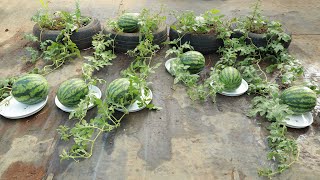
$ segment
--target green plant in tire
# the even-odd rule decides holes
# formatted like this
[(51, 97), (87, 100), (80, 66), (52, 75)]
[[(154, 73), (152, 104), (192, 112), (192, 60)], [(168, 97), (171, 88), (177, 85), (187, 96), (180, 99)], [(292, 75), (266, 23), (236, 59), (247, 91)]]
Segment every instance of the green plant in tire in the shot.
[(30, 105), (39, 103), (40, 102), (46, 99), (47, 96), (49, 91), (49, 86), (47, 80), (42, 76), (38, 74), (27, 74), (17, 79), (12, 86), (12, 90), (11, 92), (13, 97), (18, 101), (22, 103)]
[(246, 31), (260, 34), (261, 33), (266, 33), (268, 29), (268, 26), (269, 20), (262, 16), (260, 7), (261, 3), (261, 0), (257, 0), (256, 3), (253, 4), (251, 14), (242, 19), (237, 20), (237, 27), (238, 25), (240, 30), (241, 28), (242, 32), (244, 32)]
[(60, 85), (57, 93), (57, 97), (61, 104), (62, 104), (67, 107), (75, 107), (80, 103), (81, 99), (84, 99), (89, 92), (89, 90), (88, 86), (85, 82), (85, 81), (79, 78), (72, 78), (74, 79), (70, 79), (64, 82)]
[(220, 72), (219, 77), (219, 81), (224, 84), (224, 90), (227, 91), (232, 91), (236, 89), (240, 86), (242, 82), (242, 78), (240, 73), (236, 68), (232, 67), (226, 67)]
[(316, 105), (317, 101), (317, 97), (315, 92), (309, 88), (308, 87), (300, 86), (293, 86), (283, 91), (280, 97), (280, 98), (282, 102), (283, 103), (289, 106), (290, 109), (296, 114), (301, 114), (307, 112), (312, 111)]
[(188, 66), (188, 70), (191, 74), (195, 74), (200, 72), (205, 66), (205, 58), (200, 52), (194, 51), (189, 51), (181, 55), (180, 60), (183, 65)]
[(72, 25), (77, 26), (73, 28), (79, 28), (85, 26), (89, 23), (91, 19), (89, 17), (85, 17), (81, 15), (80, 7), (79, 5), (79, 1), (76, 1), (76, 10), (72, 13), (71, 13), (64, 11), (56, 11), (55, 13), (51, 13), (49, 12), (48, 1), (44, 0), (40, 0), (41, 5), (42, 9), (37, 12), (31, 19), (33, 21), (39, 24), (39, 25), (42, 29), (44, 28), (52, 30), (61, 30), (66, 29)]
[(216, 9), (212, 9), (205, 12), (205, 13), (198, 16), (197, 17), (193, 11), (185, 11), (180, 14), (176, 13), (173, 13), (177, 20), (177, 21), (178, 22), (170, 27), (176, 30), (180, 33), (198, 33), (202, 34), (211, 33), (215, 33), (222, 23), (221, 19), (224, 15), (217, 15), (220, 11)]
[(139, 21), (139, 13), (123, 13), (119, 18), (117, 22), (119, 28), (123, 29), (123, 33), (124, 32), (130, 33), (138, 31), (139, 27), (138, 23)]
[[(248, 33), (263, 34), (268, 40), (266, 50), (274, 50), (277, 52), (281, 51), (284, 49), (283, 45), (280, 41), (287, 42), (291, 41), (291, 36), (285, 32), (281, 23), (277, 21), (272, 21), (262, 15), (262, 11), (260, 7), (261, 5), (261, 0), (257, 0), (256, 3), (253, 4), (252, 8), (252, 12), (248, 15), (242, 18), (235, 18), (231, 21), (236, 25), (236, 31), (246, 34), (244, 35), (248, 37)], [(250, 38), (252, 43), (253, 42), (251, 38)]]
[(75, 42), (74, 43), (71, 39), (72, 34), (80, 28), (86, 26), (91, 22), (92, 18), (82, 16), (80, 11), (79, 2), (80, 1), (76, 1), (76, 10), (72, 13), (64, 11), (57, 11), (54, 13), (49, 13), (48, 2), (44, 0), (39, 0), (43, 8), (39, 11), (32, 17), (32, 21), (33, 21), (39, 25), (41, 31), (46, 30), (57, 30), (61, 32), (54, 41), (49, 39), (44, 41), (35, 36), (31, 35), (26, 35), (26, 39), (40, 44), (40, 49), (41, 53), (36, 49), (32, 47), (27, 47), (26, 49), (31, 56), (30, 62), (34, 63), (40, 59), (43, 59), (51, 64), (45, 66), (41, 69), (35, 71), (44, 75), (49, 73), (60, 67), (67, 62), (72, 60), (76, 57), (80, 57), (80, 51)]

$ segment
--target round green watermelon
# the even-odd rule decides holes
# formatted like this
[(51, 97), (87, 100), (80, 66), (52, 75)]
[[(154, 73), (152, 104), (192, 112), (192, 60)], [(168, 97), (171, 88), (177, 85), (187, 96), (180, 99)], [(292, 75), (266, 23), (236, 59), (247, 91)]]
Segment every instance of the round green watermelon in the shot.
[(283, 91), (280, 97), (282, 103), (287, 104), (292, 111), (296, 114), (301, 114), (307, 112), (312, 111), (316, 105), (317, 99), (316, 93), (309, 88), (308, 87), (300, 86), (293, 86)]
[(219, 81), (224, 84), (224, 90), (227, 91), (232, 91), (236, 89), (240, 86), (242, 82), (242, 78), (240, 72), (236, 69), (233, 67), (226, 67), (220, 72), (219, 77)]
[(180, 60), (184, 65), (189, 66), (188, 69), (189, 72), (193, 74), (199, 73), (204, 67), (205, 65), (205, 58), (200, 52), (196, 51), (189, 51), (183, 54), (182, 53)]
[(133, 91), (129, 92), (130, 84), (130, 80), (127, 78), (120, 78), (111, 82), (108, 87), (106, 91), (107, 94), (106, 95), (110, 102), (120, 105), (129, 105), (137, 96), (141, 92), (140, 89), (139, 89), (133, 85), (133, 87), (132, 85)]
[(124, 14), (120, 16), (117, 23), (120, 28), (123, 29), (123, 32), (130, 33), (135, 32), (137, 31), (139, 27), (138, 22), (139, 13), (124, 13)]
[(83, 100), (88, 93), (89, 93), (89, 89), (88, 86), (82, 79), (78, 78), (73, 78), (75, 79), (70, 79), (64, 82), (60, 85), (57, 93), (57, 97), (61, 104), (62, 104), (67, 107), (73, 107), (77, 106), (80, 102), (82, 98)]
[(42, 76), (38, 74), (28, 74), (26, 75), (21, 77), (16, 80), (13, 85), (11, 93), (14, 98), (19, 102), (30, 105), (39, 103), (40, 102), (46, 99), (47, 96), (49, 91), (49, 86), (47, 80)]

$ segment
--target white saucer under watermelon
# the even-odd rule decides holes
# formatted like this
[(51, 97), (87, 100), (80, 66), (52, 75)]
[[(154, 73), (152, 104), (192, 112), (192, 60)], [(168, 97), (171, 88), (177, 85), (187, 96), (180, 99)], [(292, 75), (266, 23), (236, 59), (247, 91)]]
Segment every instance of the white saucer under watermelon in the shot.
[[(243, 79), (242, 80), (242, 81), (239, 87), (236, 89), (232, 91), (226, 91), (218, 92), (221, 94), (227, 96), (239, 96), (243, 94), (247, 91), (249, 87), (247, 82)], [(213, 86), (214, 83), (213, 82), (209, 85)]]
[(32, 115), (40, 111), (46, 104), (48, 100), (48, 96), (47, 95), (46, 99), (41, 102), (37, 103), (38, 104), (29, 105), (18, 102), (13, 96), (9, 96), (2, 101), (0, 105), (0, 114), (5, 117), (9, 119), (18, 119), (27, 117)]
[[(61, 103), (58, 99), (56, 95), (55, 99), (55, 103), (57, 107), (66, 112), (71, 112), (75, 110), (77, 108), (75, 107), (67, 107), (62, 104)], [(101, 90), (96, 86), (90, 85), (89, 88), (89, 93), (93, 94), (95, 96), (100, 99), (102, 95)], [(94, 107), (94, 104), (90, 103), (88, 109), (90, 109)]]
[(171, 63), (178, 58), (172, 58), (168, 60), (165, 62), (165, 64), (166, 70), (173, 76), (174, 76), (171, 70)]
[[(139, 101), (135, 101), (133, 104), (126, 106), (126, 108), (128, 111), (129, 112), (136, 112), (141, 110), (145, 108), (147, 106), (145, 105), (141, 106), (143, 107), (139, 107), (138, 102), (139, 104)], [(149, 104), (152, 100), (153, 95), (151, 90), (149, 88), (149, 91), (146, 97), (145, 92), (143, 88), (141, 91), (141, 99), (144, 99), (146, 104)], [(125, 110), (123, 109), (117, 108), (115, 109), (121, 112), (125, 112)]]
[(245, 93), (248, 89), (248, 84), (243, 78), (241, 84), (241, 85), (236, 89), (232, 91), (223, 91), (219, 93), (226, 96), (239, 96)]
[(311, 125), (313, 122), (313, 117), (311, 112), (306, 112), (306, 113), (295, 115), (288, 116), (286, 121), (286, 125), (287, 127), (296, 128), (304, 128)]

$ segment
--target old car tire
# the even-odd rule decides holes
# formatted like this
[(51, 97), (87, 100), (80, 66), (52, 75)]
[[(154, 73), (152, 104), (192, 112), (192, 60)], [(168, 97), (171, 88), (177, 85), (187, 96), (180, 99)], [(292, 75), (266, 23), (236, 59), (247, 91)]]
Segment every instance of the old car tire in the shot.
[[(194, 50), (197, 51), (201, 52), (202, 54), (206, 54), (215, 53), (219, 48), (223, 46), (223, 42), (222, 39), (219, 39), (216, 34), (203, 34), (189, 33), (185, 33), (181, 39), (181, 43), (183, 44), (186, 42), (190, 42), (190, 45), (193, 46)], [(170, 40), (178, 39), (183, 34), (179, 34), (175, 29), (171, 28), (170, 27), (169, 36)]]
[[(118, 52), (127, 52), (128, 50), (132, 50), (135, 48), (136, 48), (140, 41), (140, 34), (139, 32), (133, 33), (127, 33), (121, 32), (123, 33), (118, 33), (112, 30), (108, 29), (105, 29), (103, 30), (104, 34), (110, 34), (110, 39), (114, 39), (115, 41), (115, 51)], [(167, 27), (165, 26), (161, 26), (158, 30), (153, 33), (154, 38), (153, 40), (154, 44), (158, 45), (161, 47), (163, 47), (164, 46), (163, 41), (164, 43), (167, 39)], [(142, 35), (141, 39), (145, 38)]]
[[(250, 32), (249, 31), (248, 36), (250, 39), (247, 38), (246, 41), (247, 44), (250, 44), (252, 40), (252, 42), (255, 46), (259, 48), (260, 47), (266, 47), (268, 43), (268, 38), (263, 34), (259, 34)], [(239, 38), (243, 36), (244, 34), (242, 32), (236, 31), (235, 30), (237, 26), (236, 23), (232, 23), (230, 27), (233, 31), (232, 38)], [(282, 41), (281, 43), (283, 44), (284, 48), (288, 48), (291, 42), (291, 38), (288, 42)], [(292, 33), (290, 32), (284, 27), (284, 31), (292, 38)], [(274, 39), (277, 37), (270, 37)]]
[[(100, 23), (97, 18), (92, 18), (91, 22), (87, 25), (78, 29), (78, 31), (74, 32), (71, 36), (71, 40), (76, 44), (79, 49), (84, 49), (88, 48), (92, 46), (92, 37), (100, 31), (101, 31), (101, 27)], [(46, 40), (50, 40), (55, 41), (57, 37), (60, 33), (62, 31), (56, 30), (41, 29), (39, 25), (35, 24), (33, 28), (33, 34), (42, 42)]]

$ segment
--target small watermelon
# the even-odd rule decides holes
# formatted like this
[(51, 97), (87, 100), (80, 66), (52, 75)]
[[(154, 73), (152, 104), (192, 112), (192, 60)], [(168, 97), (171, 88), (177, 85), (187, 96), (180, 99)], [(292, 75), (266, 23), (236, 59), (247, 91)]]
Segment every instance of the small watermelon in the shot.
[(316, 93), (309, 88), (308, 87), (300, 86), (293, 86), (283, 91), (280, 97), (282, 103), (287, 104), (292, 111), (296, 114), (301, 114), (313, 110), (316, 105), (317, 99)]
[(205, 64), (205, 58), (200, 52), (194, 51), (189, 51), (181, 55), (180, 61), (185, 65), (189, 66), (188, 70), (189, 70), (190, 73), (194, 74), (198, 73), (204, 68)]
[(130, 80), (127, 78), (120, 78), (111, 82), (108, 87), (106, 91), (107, 95), (106, 95), (112, 103), (114, 103), (120, 105), (129, 105), (132, 101), (132, 100), (136, 99), (136, 98), (138, 94), (139, 93), (136, 93), (141, 91), (137, 88), (133, 86), (133, 90), (136, 91), (131, 93), (129, 91), (130, 84)]
[(226, 67), (220, 72), (219, 77), (219, 81), (224, 84), (224, 90), (227, 91), (232, 91), (236, 89), (240, 86), (242, 82), (242, 78), (240, 72), (236, 69), (233, 67)]
[(60, 85), (57, 93), (57, 97), (61, 104), (62, 104), (67, 107), (74, 107), (78, 105), (80, 102), (82, 98), (83, 100), (88, 93), (89, 93), (89, 89), (87, 85), (82, 79), (78, 78), (73, 78), (75, 79), (70, 79), (64, 82)]
[(38, 74), (28, 74), (26, 75), (21, 77), (17, 79), (14, 83), (12, 87), (12, 96), (18, 101), (22, 103), (30, 105), (39, 103), (40, 102), (46, 99), (47, 96), (49, 91), (49, 86), (47, 80), (42, 76)]
[(132, 33), (130, 32), (135, 32), (139, 29), (138, 22), (139, 13), (124, 13), (123, 16), (122, 14), (118, 20), (118, 25), (122, 30), (123, 28), (123, 32)]

